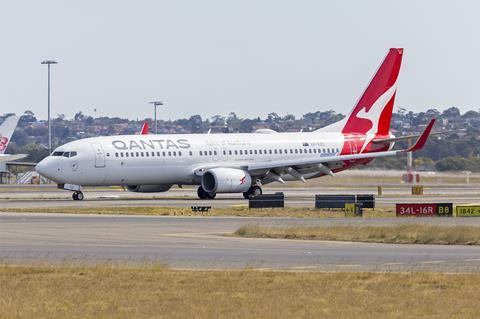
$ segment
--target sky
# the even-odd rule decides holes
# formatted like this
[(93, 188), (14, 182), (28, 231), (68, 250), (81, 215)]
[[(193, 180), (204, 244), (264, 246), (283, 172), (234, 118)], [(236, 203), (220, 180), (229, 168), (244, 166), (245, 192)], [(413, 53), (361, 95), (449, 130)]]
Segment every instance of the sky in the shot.
[(205, 117), (233, 112), (242, 117), (264, 117), (269, 113), (301, 115), (305, 113), (331, 109), (343, 113), (349, 112), (361, 94), (390, 47), (405, 47), (405, 53), (398, 85), (396, 106), (419, 112), (434, 107), (441, 110), (455, 105), (462, 111), (479, 109), (480, 42), (478, 37), (480, 1), (405, 0), (297, 1), (270, 0), (134, 1), (87, 0), (77, 1), (59, 0), (3, 1), (0, 12), (0, 57), (3, 63), (0, 73), (0, 113), (32, 111), (40, 118), (47, 118), (47, 69), (39, 63), (46, 59), (54, 59), (60, 63), (52, 67), (52, 115), (64, 114), (69, 118), (79, 111), (89, 115), (113, 116), (141, 119), (152, 116), (153, 108), (148, 101), (161, 100), (164, 104), (157, 117), (167, 119), (185, 118), (197, 113)]

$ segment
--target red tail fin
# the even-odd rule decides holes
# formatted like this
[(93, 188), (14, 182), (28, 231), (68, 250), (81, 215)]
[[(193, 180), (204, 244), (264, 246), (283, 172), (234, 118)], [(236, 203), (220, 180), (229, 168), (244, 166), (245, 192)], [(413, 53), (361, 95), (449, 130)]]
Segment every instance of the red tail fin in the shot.
[(403, 48), (391, 48), (366, 89), (349, 115), (341, 121), (320, 129), (317, 131), (328, 131), (341, 132), (345, 134), (364, 134), (389, 135), (390, 124), (394, 103), (397, 79), (399, 74), (403, 53)]
[(145, 121), (143, 125), (141, 130), (140, 135), (145, 135), (149, 134), (149, 125), (147, 121)]
[(345, 125), (342, 130), (342, 133), (351, 133), (387, 135), (389, 131), (396, 90), (396, 84), (400, 69), (403, 53), (403, 48), (391, 48), (386, 57), (361, 97), (352, 111), (347, 118)]

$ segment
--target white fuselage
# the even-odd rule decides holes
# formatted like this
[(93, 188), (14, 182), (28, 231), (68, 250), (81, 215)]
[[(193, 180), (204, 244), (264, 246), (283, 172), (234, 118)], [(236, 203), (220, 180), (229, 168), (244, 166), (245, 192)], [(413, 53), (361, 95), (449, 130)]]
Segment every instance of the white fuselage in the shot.
[[(37, 170), (43, 175), (58, 183), (66, 183), (86, 186), (115, 185), (199, 184), (201, 174), (197, 174), (197, 169), (209, 167), (238, 167), (244, 163), (265, 162), (288, 159), (311, 158), (318, 158), (340, 154), (345, 141), (343, 134), (326, 132), (317, 133), (250, 133), (228, 134), (184, 134), (162, 135), (132, 135), (89, 138), (68, 143), (56, 149), (52, 154), (37, 165)], [(320, 176), (318, 169), (304, 172), (305, 178)], [(339, 163), (338, 169), (344, 168), (345, 164)], [(289, 180), (291, 176), (287, 175), (284, 179)]]

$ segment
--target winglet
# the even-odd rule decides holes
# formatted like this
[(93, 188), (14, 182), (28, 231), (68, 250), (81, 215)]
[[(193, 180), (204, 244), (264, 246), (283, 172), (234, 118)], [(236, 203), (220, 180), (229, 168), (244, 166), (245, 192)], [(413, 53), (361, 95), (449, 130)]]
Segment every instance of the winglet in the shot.
[(435, 122), (435, 118), (432, 118), (422, 134), (421, 135), (417, 140), (414, 145), (409, 148), (404, 151), (406, 152), (412, 152), (417, 151), (423, 148), (428, 138), (433, 127)]
[(147, 121), (145, 121), (143, 125), (141, 130), (140, 135), (148, 135), (149, 131), (149, 125)]

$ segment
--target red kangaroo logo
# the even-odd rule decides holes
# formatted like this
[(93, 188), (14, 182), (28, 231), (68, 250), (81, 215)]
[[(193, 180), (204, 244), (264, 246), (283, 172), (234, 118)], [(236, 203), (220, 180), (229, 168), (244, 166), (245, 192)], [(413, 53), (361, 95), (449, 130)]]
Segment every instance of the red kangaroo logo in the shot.
[(8, 143), (9, 139), (5, 137), (0, 137), (0, 151), (4, 151), (5, 150)]
[(238, 185), (241, 185), (245, 183), (246, 176), (242, 177), (240, 180), (240, 184)]

